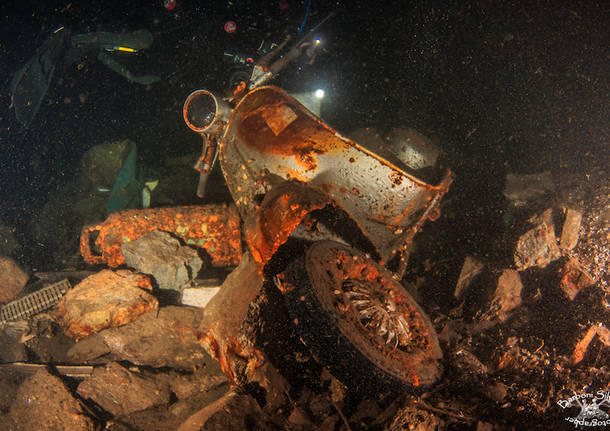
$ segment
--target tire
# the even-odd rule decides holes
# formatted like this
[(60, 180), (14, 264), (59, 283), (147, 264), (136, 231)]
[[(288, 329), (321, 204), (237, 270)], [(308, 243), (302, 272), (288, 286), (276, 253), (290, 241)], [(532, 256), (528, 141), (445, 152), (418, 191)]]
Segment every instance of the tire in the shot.
[(398, 391), (426, 387), (437, 381), (442, 372), (442, 354), (436, 334), (429, 319), (412, 297), (390, 273), (358, 250), (335, 242), (324, 241), (315, 243), (303, 254), (290, 263), (283, 272), (277, 275), (276, 283), (284, 295), (287, 309), (301, 338), (321, 364), (329, 368), (332, 374), (349, 387), (357, 391), (385, 390)]

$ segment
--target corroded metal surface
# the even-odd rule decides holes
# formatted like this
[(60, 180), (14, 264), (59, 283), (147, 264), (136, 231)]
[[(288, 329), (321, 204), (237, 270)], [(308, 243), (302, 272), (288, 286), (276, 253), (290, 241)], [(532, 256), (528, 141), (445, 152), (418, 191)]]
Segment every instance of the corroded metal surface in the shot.
[[(181, 238), (185, 243), (205, 250), (210, 257), (211, 265), (215, 267), (228, 267), (237, 265), (241, 259), (240, 220), (236, 208), (232, 205), (209, 204), (201, 206), (186, 206), (122, 211), (111, 214), (105, 221), (98, 225), (87, 227), (82, 231), (80, 242), (81, 254), (86, 262), (92, 264), (104, 263), (111, 267), (117, 267), (125, 262), (120, 248), (123, 243), (135, 240), (145, 234), (156, 230), (168, 232)], [(92, 250), (92, 233), (98, 233), (94, 244), (98, 251)]]
[(389, 261), (397, 253), (404, 250), (404, 244), (411, 240), (416, 229), (432, 214), (442, 195), (446, 193), (451, 180), (450, 172), (438, 186), (428, 184), (407, 173), (385, 159), (337, 133), (308, 111), (297, 100), (276, 87), (264, 87), (252, 91), (242, 98), (235, 109), (220, 145), (221, 167), (234, 200), (243, 218), (256, 211), (262, 198), (270, 189), (283, 181), (296, 180), (327, 196), (352, 217), (378, 250), (383, 262)]
[(244, 222), (245, 239), (255, 260), (261, 264), (266, 263), (300, 223), (307, 214), (314, 210), (323, 208), (331, 202), (311, 189), (297, 183), (282, 183), (271, 190), (265, 197), (258, 210)]

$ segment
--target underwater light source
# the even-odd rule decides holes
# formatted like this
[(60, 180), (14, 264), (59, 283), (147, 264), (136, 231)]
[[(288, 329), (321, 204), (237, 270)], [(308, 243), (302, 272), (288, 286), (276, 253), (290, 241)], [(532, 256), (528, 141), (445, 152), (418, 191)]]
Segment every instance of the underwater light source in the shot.
[(318, 116), (322, 115), (321, 114), (321, 109), (325, 96), (325, 91), (322, 89), (318, 89), (314, 91), (308, 89), (307, 91), (300, 93), (292, 93), (293, 98), (294, 97), (302, 104), (313, 113)]

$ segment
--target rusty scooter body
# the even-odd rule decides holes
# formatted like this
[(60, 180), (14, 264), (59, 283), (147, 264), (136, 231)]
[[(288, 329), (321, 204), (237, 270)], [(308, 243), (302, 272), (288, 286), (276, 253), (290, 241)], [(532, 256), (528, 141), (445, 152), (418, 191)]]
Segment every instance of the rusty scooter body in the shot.
[[(208, 175), (217, 159), (241, 219), (244, 254), (242, 261), (207, 307), (202, 329), (202, 340), (234, 381), (262, 363), (262, 356), (239, 331), (249, 304), (259, 294), (264, 283), (271, 282), (283, 293), (287, 310), (300, 337), (319, 361), (345, 382), (357, 382), (360, 388), (419, 387), (431, 385), (440, 377), (442, 352), (430, 320), (400, 282), (405, 272), (409, 245), (426, 220), (438, 217), (438, 205), (453, 179), (448, 171), (436, 186), (426, 183), (396, 164), (336, 132), (291, 96), (277, 87), (266, 86), (242, 91), (230, 100), (224, 100), (205, 90), (194, 91), (185, 102), (183, 113), (186, 124), (204, 138), (203, 154), (195, 167), (202, 174), (197, 194), (203, 196)], [(226, 317), (227, 308), (233, 311), (231, 319)]]
[(255, 372), (267, 363), (265, 353), (257, 348), (246, 326), (255, 302), (270, 288), (279, 290), (295, 331), (317, 360), (343, 382), (366, 391), (422, 388), (437, 382), (442, 372), (442, 353), (431, 321), (401, 282), (406, 269), (410, 243), (425, 221), (437, 218), (440, 202), (452, 182), (452, 173), (445, 172), (434, 185), (424, 181), (390, 155), (366, 147), (341, 135), (286, 92), (274, 86), (263, 86), (288, 63), (298, 58), (313, 30), (281, 57), (286, 42), (260, 60), (254, 69), (249, 82), (242, 82), (230, 98), (221, 98), (206, 90), (196, 90), (187, 97), (183, 109), (184, 121), (203, 138), (203, 151), (194, 168), (201, 173), (197, 194), (204, 198), (209, 175), (217, 160), (234, 202), (223, 205), (203, 205), (199, 207), (158, 208), (114, 214), (105, 223), (85, 229), (81, 238), (81, 251), (87, 261), (115, 266), (122, 264), (121, 245), (155, 229), (168, 231), (210, 254), (212, 265), (234, 267), (216, 295), (208, 302), (197, 336), (234, 384), (257, 381), (265, 388), (271, 380)]

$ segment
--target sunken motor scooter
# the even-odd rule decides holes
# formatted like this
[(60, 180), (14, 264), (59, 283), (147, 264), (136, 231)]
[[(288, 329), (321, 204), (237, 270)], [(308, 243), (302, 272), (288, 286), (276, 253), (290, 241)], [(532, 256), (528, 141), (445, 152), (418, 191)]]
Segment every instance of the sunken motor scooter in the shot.
[[(413, 387), (430, 385), (440, 378), (442, 353), (431, 321), (400, 282), (405, 272), (409, 244), (426, 220), (438, 216), (438, 207), (453, 178), (447, 171), (437, 185), (431, 185), (417, 178), (396, 163), (346, 138), (328, 126), (293, 97), (277, 87), (263, 85), (297, 54), (291, 51), (274, 64), (263, 62), (256, 65), (250, 82), (243, 82), (230, 99), (223, 99), (206, 90), (196, 90), (184, 101), (183, 116), (188, 126), (203, 137), (203, 153), (195, 167), (201, 173), (198, 194), (203, 197), (208, 175), (217, 159), (241, 220), (241, 235), (245, 251), (240, 265), (229, 277), (207, 308), (204, 340), (230, 377), (237, 379), (236, 359), (246, 359), (248, 369), (257, 365), (255, 348), (239, 335), (240, 320), (227, 324), (226, 310), (231, 309), (238, 316), (239, 303), (247, 303), (257, 295), (263, 282), (271, 282), (283, 293), (286, 307), (300, 337), (318, 360), (344, 382), (356, 382), (363, 387)], [(225, 324), (215, 320), (223, 312)]]

